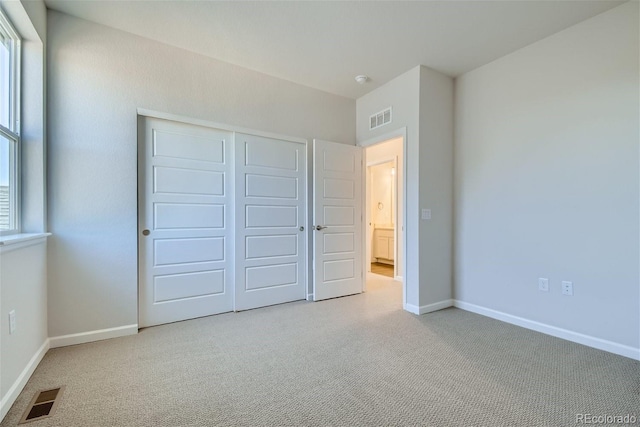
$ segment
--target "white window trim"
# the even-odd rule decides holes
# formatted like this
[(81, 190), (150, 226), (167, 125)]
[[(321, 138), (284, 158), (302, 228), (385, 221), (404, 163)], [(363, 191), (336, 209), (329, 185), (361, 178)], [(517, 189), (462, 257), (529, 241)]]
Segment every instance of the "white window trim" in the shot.
[(14, 184), (13, 192), (11, 192), (11, 185), (9, 196), (10, 197), (9, 204), (11, 210), (10, 214), (10, 218), (13, 218), (13, 228), (6, 230), (0, 230), (0, 236), (3, 236), (17, 234), (21, 232), (21, 218), (20, 211), (21, 201), (20, 162), (20, 153), (21, 149), (20, 144), (20, 137), (0, 124), (0, 135), (15, 142), (12, 150), (10, 147), (9, 156), (13, 159), (10, 163), (9, 178)]
[(12, 195), (10, 192), (10, 206), (12, 211), (10, 214), (13, 218), (13, 228), (6, 230), (0, 230), (0, 236), (21, 234), (21, 170), (22, 166), (21, 161), (21, 141), (20, 137), (21, 129), (20, 121), (21, 105), (21, 62), (22, 40), (4, 12), (0, 8), (0, 24), (9, 37), (15, 41), (12, 49), (11, 56), (12, 57), (10, 75), (10, 96), (9, 127), (0, 125), (0, 134), (10, 140), (14, 140), (14, 151), (9, 153), (12, 160), (12, 167), (9, 172), (10, 178), (14, 184), (14, 191)]
[(20, 101), (21, 83), (21, 63), (22, 39), (6, 16), (6, 15), (0, 8), (0, 24), (6, 31), (11, 39), (15, 40), (15, 47), (11, 53), (13, 57), (11, 75), (10, 73), (11, 107), (9, 121), (10, 125), (9, 130), (20, 136), (20, 119), (21, 105)]
[(0, 254), (45, 242), (47, 237), (51, 236), (51, 233), (23, 233), (19, 234), (14, 234), (0, 237)]

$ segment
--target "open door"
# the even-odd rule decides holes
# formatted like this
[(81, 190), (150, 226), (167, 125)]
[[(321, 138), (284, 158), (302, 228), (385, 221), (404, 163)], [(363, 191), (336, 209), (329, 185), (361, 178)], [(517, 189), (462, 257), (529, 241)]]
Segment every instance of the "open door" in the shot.
[(313, 174), (314, 280), (314, 301), (360, 293), (363, 291), (363, 261), (362, 234), (363, 230), (362, 171), (362, 148), (358, 147), (318, 140), (314, 140), (313, 154), (314, 162)]

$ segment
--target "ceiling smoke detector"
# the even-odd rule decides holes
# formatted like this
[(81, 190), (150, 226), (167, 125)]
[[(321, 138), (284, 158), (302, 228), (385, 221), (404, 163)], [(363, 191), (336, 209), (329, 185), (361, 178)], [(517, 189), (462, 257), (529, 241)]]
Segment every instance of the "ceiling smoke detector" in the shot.
[(361, 85), (365, 83), (369, 80), (368, 76), (364, 75), (359, 75), (355, 77), (355, 81), (359, 84), (361, 84)]

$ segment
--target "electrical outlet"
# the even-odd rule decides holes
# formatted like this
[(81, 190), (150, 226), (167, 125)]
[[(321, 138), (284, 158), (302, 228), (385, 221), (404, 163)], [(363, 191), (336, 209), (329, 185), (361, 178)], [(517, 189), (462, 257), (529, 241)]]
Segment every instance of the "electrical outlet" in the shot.
[(540, 291), (547, 292), (549, 291), (549, 279), (547, 278), (539, 278), (538, 281), (538, 287)]
[(572, 282), (568, 281), (562, 281), (562, 294), (565, 295), (569, 296), (573, 296), (573, 286)]
[(422, 209), (421, 214), (421, 219), (424, 220), (430, 220), (431, 218), (431, 209)]
[(16, 315), (15, 310), (13, 310), (9, 312), (9, 333), (12, 334), (16, 331)]

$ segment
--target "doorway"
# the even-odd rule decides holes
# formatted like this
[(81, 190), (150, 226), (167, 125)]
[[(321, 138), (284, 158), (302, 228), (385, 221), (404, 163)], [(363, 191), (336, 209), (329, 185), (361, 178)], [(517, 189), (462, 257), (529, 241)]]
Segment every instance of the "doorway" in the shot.
[(403, 281), (404, 245), (404, 200), (403, 191), (404, 137), (398, 136), (374, 142), (365, 148), (366, 164), (365, 190), (366, 232), (366, 249), (367, 273), (385, 276), (397, 281)]
[(396, 209), (396, 184), (395, 180), (396, 170), (396, 161), (395, 159), (367, 166), (370, 186), (368, 187), (370, 218), (368, 225), (371, 237), (370, 242), (370, 248), (371, 258), (368, 260), (370, 264), (370, 271), (373, 273), (395, 278), (395, 260), (396, 249), (395, 245)]

